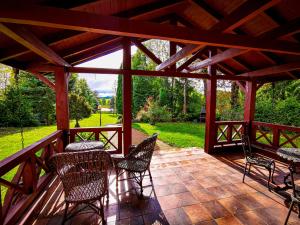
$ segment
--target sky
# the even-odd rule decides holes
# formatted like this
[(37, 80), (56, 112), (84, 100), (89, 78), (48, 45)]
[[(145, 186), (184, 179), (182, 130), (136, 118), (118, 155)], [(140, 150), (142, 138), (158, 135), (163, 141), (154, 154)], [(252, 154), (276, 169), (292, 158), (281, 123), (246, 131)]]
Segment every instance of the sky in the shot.
[[(97, 91), (99, 93), (99, 97), (112, 96), (114, 95), (114, 83), (116, 86), (117, 82), (117, 75), (105, 74), (87, 74), (81, 73), (78, 77), (86, 79), (89, 86), (93, 91)], [(119, 69), (122, 63), (123, 57), (123, 50), (120, 50), (110, 54), (90, 61), (85, 63), (84, 63), (77, 65), (83, 67), (106, 68)], [(133, 56), (137, 50), (136, 46), (132, 46), (131, 49), (131, 53)]]

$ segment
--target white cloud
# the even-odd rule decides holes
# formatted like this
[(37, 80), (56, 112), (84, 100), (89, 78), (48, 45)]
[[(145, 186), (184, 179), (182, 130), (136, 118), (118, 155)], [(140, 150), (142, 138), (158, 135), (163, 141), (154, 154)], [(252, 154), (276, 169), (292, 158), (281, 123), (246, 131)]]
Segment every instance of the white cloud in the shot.
[[(105, 74), (84, 74), (80, 73), (78, 77), (86, 79), (89, 86), (92, 90), (98, 91), (100, 96), (114, 95), (114, 85), (117, 81), (117, 75)], [(90, 61), (79, 65), (77, 66), (85, 67), (102, 68), (106, 68), (119, 69), (122, 63), (123, 57), (123, 50), (120, 50), (110, 54)], [(132, 55), (136, 52), (137, 49), (134, 45), (131, 49)]]

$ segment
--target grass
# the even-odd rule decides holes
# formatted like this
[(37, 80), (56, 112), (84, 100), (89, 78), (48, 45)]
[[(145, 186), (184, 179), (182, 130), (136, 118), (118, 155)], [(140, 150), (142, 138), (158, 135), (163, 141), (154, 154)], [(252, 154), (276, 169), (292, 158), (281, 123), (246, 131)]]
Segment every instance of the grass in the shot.
[[(20, 131), (18, 128), (0, 128), (0, 160), (1, 160), (9, 156), (22, 149)], [(26, 147), (34, 143), (52, 133), (56, 130), (56, 125), (50, 125), (52, 126), (29, 127), (24, 128), (24, 146)], [(92, 127), (99, 126), (99, 114), (92, 114), (91, 117), (84, 119), (79, 122), (81, 127)], [(117, 122), (117, 116), (111, 114), (107, 114), (103, 113), (102, 116), (102, 126), (109, 124), (113, 124)], [(70, 127), (74, 127), (76, 121), (70, 121)]]
[(163, 123), (158, 123), (154, 125), (151, 125), (147, 123), (133, 123), (133, 127), (142, 132), (146, 134), (150, 135), (154, 133), (159, 133), (159, 139), (164, 142), (172, 146), (184, 148), (185, 147), (199, 147), (203, 148), (205, 140), (205, 124), (194, 123), (188, 122), (167, 122)]

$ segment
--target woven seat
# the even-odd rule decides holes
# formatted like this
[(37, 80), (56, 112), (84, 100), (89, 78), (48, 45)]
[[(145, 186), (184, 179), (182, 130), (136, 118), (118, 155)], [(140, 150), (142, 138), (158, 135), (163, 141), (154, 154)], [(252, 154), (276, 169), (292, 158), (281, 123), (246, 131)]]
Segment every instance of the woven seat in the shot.
[[(55, 154), (50, 160), (49, 163), (50, 168), (54, 169), (58, 175), (62, 183), (65, 196), (65, 202), (66, 204), (63, 223), (80, 211), (75, 212), (68, 216), (67, 216), (69, 204), (86, 204), (92, 208), (96, 213), (100, 213), (103, 223), (105, 224), (103, 208), (104, 202), (104, 198), (107, 194), (108, 199), (108, 170), (112, 167), (112, 162), (109, 154), (105, 151), (93, 150), (77, 152), (68, 152)], [(96, 200), (100, 202), (100, 208), (95, 204)]]
[[(243, 178), (243, 182), (244, 182), (246, 173), (250, 173), (251, 167), (253, 165), (259, 166), (264, 168), (268, 170), (269, 171), (268, 184), (268, 188), (270, 191), (270, 182), (271, 180), (273, 184), (274, 183), (273, 179), (273, 175), (275, 170), (275, 162), (274, 160), (262, 157), (257, 156), (256, 157), (252, 151), (251, 145), (250, 143), (250, 139), (247, 132), (246, 132), (241, 136), (242, 145), (245, 157), (245, 165)], [(248, 167), (249, 164), (249, 169)]]
[(141, 191), (141, 197), (143, 194), (143, 187), (142, 182), (147, 171), (148, 171), (151, 181), (152, 179), (150, 169), (150, 164), (152, 156), (154, 151), (155, 145), (157, 138), (157, 134), (155, 134), (150, 137), (146, 139), (137, 146), (131, 146), (129, 150), (130, 150), (129, 154), (123, 157), (117, 156), (111, 156), (114, 162), (116, 173), (116, 180), (117, 180), (116, 184), (118, 190), (118, 184), (119, 178), (124, 172), (128, 172), (128, 179), (134, 179), (139, 186)]

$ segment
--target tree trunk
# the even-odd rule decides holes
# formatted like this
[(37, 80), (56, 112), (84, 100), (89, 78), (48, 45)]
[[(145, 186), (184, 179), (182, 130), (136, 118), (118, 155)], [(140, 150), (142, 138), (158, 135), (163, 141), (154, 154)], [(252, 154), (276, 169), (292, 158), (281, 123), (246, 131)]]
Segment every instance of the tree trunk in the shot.
[(183, 94), (183, 113), (184, 115), (187, 114), (187, 91), (188, 87), (186, 86), (188, 86), (188, 82), (187, 78), (184, 78)]
[(230, 100), (231, 105), (231, 109), (233, 110), (237, 108), (238, 106), (238, 92), (239, 88), (237, 84), (234, 82), (232, 82), (231, 85), (231, 102)]
[(75, 127), (80, 127), (79, 122), (79, 120), (78, 119), (74, 119), (76, 120)]

